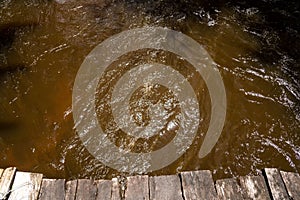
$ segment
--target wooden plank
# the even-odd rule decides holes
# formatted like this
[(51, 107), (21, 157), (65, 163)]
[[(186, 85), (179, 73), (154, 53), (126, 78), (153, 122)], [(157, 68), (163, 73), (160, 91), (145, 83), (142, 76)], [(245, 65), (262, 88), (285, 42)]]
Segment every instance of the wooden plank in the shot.
[(296, 173), (280, 171), (281, 175), (284, 182), (289, 195), (292, 199), (296, 200), (300, 200), (300, 175)]
[(211, 199), (209, 200), (218, 199), (217, 194), (214, 185), (214, 181), (213, 181), (211, 172), (208, 170), (201, 170), (203, 171), (185, 172), (181, 172), (181, 176), (182, 182), (183, 192), (185, 199), (197, 200), (202, 199)]
[(96, 199), (99, 200), (106, 200), (111, 199), (112, 182), (111, 180), (97, 180), (99, 181), (95, 181), (95, 182), (97, 186), (97, 195)]
[(268, 168), (264, 169), (267, 178), (267, 182), (271, 192), (274, 200), (288, 200), (289, 198), (288, 194), (285, 188), (285, 186), (281, 177), (279, 170), (275, 168)]
[(269, 195), (268, 189), (265, 181), (263, 177), (261, 176), (246, 176), (244, 177), (240, 177), (239, 179), (240, 183), (243, 193), (245, 199), (250, 199), (265, 200), (269, 200), (271, 199)]
[(40, 200), (54, 200), (52, 199), (60, 200), (64, 200), (65, 196), (65, 179), (43, 179), (39, 197)]
[(76, 180), (70, 180), (72, 181), (67, 181), (65, 185), (65, 200), (75, 200), (76, 196), (77, 186), (78, 181)]
[(5, 169), (0, 180), (0, 199), (5, 199), (9, 193), (11, 186), (13, 182), (16, 171), (16, 169), (15, 167), (11, 167), (6, 169)]
[(112, 181), (112, 187), (111, 200), (121, 200), (121, 191), (119, 183), (117, 178), (113, 178)]
[(39, 191), (40, 189), (43, 176), (42, 174), (33, 173), (25, 172), (16, 172), (15, 178), (12, 187), (12, 191), (9, 197), (9, 200), (17, 200), (21, 199), (34, 200), (38, 198)]
[(167, 176), (160, 176), (150, 177), (149, 185), (150, 191), (150, 199), (155, 200), (166, 199), (179, 200), (183, 200), (183, 198), (181, 190), (181, 185), (179, 176), (175, 175), (169, 175)]
[(137, 200), (135, 199), (149, 200), (149, 195), (148, 176), (146, 175), (142, 176), (137, 176), (127, 177), (127, 188), (125, 192), (125, 200)]
[(238, 184), (237, 180), (233, 178), (229, 178), (231, 179), (227, 179), (217, 180), (216, 183), (216, 187), (219, 198), (220, 199), (226, 200), (228, 199), (233, 200), (238, 199), (236, 200), (243, 199), (242, 190)]
[(94, 181), (89, 179), (79, 179), (78, 182), (76, 194), (76, 200), (94, 200), (96, 199), (97, 191), (97, 187)]

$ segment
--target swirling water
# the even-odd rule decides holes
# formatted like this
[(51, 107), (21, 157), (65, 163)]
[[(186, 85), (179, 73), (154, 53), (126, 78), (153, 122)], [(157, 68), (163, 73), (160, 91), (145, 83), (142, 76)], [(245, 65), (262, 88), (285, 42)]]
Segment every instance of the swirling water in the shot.
[[(48, 177), (80, 178), (85, 177), (110, 178), (121, 173), (104, 165), (92, 157), (82, 144), (74, 128), (72, 113), (72, 89), (77, 72), (81, 64), (90, 51), (101, 42), (113, 35), (133, 28), (149, 26), (162, 26), (181, 32), (191, 37), (204, 47), (216, 63), (224, 82), (227, 98), (227, 113), (223, 132), (212, 152), (203, 159), (197, 157), (202, 136), (197, 137), (191, 148), (179, 159), (169, 166), (149, 174), (171, 174), (185, 170), (208, 169), (213, 171), (214, 179), (249, 174), (257, 174), (260, 169), (267, 167), (276, 167), (290, 171), (300, 171), (300, 94), (299, 45), (300, 37), (298, 20), (300, 11), (298, 2), (270, 1), (227, 2), (219, 1), (214, 3), (203, 1), (147, 1), (129, 0), (117, 1), (91, 0), (42, 1), (34, 0), (19, 1), (15, 0), (3, 0), (0, 5), (0, 167), (16, 166), (21, 170), (41, 172)], [(136, 104), (132, 105), (132, 113), (149, 108), (149, 102), (143, 102), (143, 91), (149, 91), (151, 98), (163, 98), (159, 102), (166, 103), (168, 99), (176, 102), (171, 93), (153, 90), (145, 88), (137, 89), (132, 98), (144, 105), (140, 109)], [(135, 60), (152, 60), (146, 55), (155, 53), (162, 62), (178, 65), (173, 54), (149, 51), (139, 52), (139, 56), (127, 55), (116, 64), (132, 64)], [(200, 102), (202, 106), (201, 113), (211, 113), (206, 92)], [(196, 81), (200, 91), (205, 89), (205, 84)], [(141, 125), (148, 118), (147, 114), (142, 116)], [(164, 137), (165, 142), (170, 140), (172, 135)], [(157, 144), (152, 148), (159, 148), (162, 144)], [(157, 97), (157, 92), (161, 92), (161, 97)], [(174, 103), (174, 110), (179, 109)]]

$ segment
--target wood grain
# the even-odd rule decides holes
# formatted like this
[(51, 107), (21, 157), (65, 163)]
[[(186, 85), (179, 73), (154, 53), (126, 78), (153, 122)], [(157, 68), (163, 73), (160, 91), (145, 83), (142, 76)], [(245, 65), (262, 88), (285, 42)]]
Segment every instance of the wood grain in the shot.
[(300, 200), (300, 175), (296, 173), (280, 171), (281, 175), (284, 182), (289, 195), (292, 199), (296, 200)]
[(77, 188), (78, 181), (76, 180), (69, 180), (71, 181), (67, 181), (65, 185), (65, 200), (75, 200), (76, 196)]
[(245, 176), (239, 178), (240, 184), (243, 191), (244, 198), (248, 199), (265, 200), (269, 200), (271, 199), (268, 191), (266, 183), (263, 177), (261, 176)]
[(243, 197), (242, 190), (238, 184), (237, 180), (233, 178), (229, 178), (231, 179), (227, 179), (217, 180), (216, 183), (216, 187), (219, 198), (219, 199), (228, 200), (236, 200), (243, 199)]
[(217, 194), (214, 185), (214, 181), (213, 181), (211, 172), (208, 170), (201, 170), (203, 171), (186, 172), (182, 172), (181, 175), (183, 191), (185, 199), (198, 200), (204, 199), (204, 200), (208, 199), (212, 200), (217, 199)]
[(143, 200), (149, 200), (149, 193), (148, 176), (146, 175), (142, 176), (136, 176), (128, 177), (127, 180), (127, 188), (125, 192), (125, 200), (134, 200), (138, 199)]
[(97, 180), (99, 181), (95, 181), (95, 182), (97, 186), (97, 195), (96, 199), (99, 200), (111, 199), (112, 182), (111, 180)]
[(149, 185), (150, 191), (150, 199), (153, 200), (169, 199), (176, 200), (183, 200), (183, 198), (181, 190), (181, 184), (179, 176), (175, 175), (169, 175), (167, 176), (158, 176), (150, 177)]
[(16, 172), (14, 181), (12, 187), (11, 191), (12, 191), (9, 197), (9, 200), (17, 200), (21, 199), (34, 200), (38, 198), (39, 191), (41, 186), (43, 175), (41, 174), (25, 172)]
[(121, 200), (121, 192), (119, 183), (117, 178), (113, 178), (112, 181), (112, 188), (111, 199), (114, 200)]
[(65, 196), (65, 180), (63, 179), (43, 179), (39, 197), (40, 200), (53, 200), (51, 199), (60, 200), (64, 200)]
[(8, 195), (13, 182), (16, 171), (16, 168), (14, 167), (8, 167), (10, 168), (6, 168), (3, 173), (0, 180), (0, 199), (5, 199)]
[(267, 168), (265, 169), (264, 169), (267, 179), (267, 183), (271, 191), (273, 199), (276, 200), (289, 200), (289, 197), (287, 192), (285, 188), (285, 186), (280, 174), (279, 170), (275, 168)]
[(76, 200), (95, 200), (97, 195), (97, 187), (94, 181), (89, 179), (79, 179), (78, 182), (76, 194)]

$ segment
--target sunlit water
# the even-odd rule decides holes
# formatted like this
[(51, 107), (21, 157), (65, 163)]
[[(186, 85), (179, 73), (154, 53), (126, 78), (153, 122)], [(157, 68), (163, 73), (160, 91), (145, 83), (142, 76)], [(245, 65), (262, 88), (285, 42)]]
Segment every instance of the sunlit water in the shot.
[[(96, 0), (68, 1), (59, 4), (54, 1), (33, 1), (3, 0), (0, 5), (0, 167), (15, 166), (20, 170), (41, 172), (48, 177), (80, 178), (78, 177), (110, 178), (120, 174), (93, 158), (82, 144), (75, 130), (72, 114), (72, 90), (77, 71), (85, 58), (94, 47), (112, 35), (134, 28), (149, 26), (162, 26), (181, 32), (191, 37), (203, 46), (217, 64), (225, 85), (227, 98), (227, 114), (224, 129), (215, 147), (205, 158), (199, 159), (197, 155), (204, 135), (199, 134), (188, 151), (179, 159), (168, 167), (149, 174), (172, 174), (186, 170), (211, 169), (215, 179), (250, 174), (257, 174), (260, 169), (267, 167), (275, 167), (290, 171), (300, 171), (300, 102), (299, 43), (299, 3), (270, 2), (252, 1), (248, 3), (201, 3), (165, 1), (143, 3), (139, 1), (125, 1), (113, 2)], [(138, 125), (146, 125), (149, 120), (147, 108), (153, 104), (172, 102), (170, 112), (173, 112), (169, 120), (176, 120), (176, 114), (180, 109), (173, 94), (164, 87), (157, 86), (153, 88), (141, 87), (131, 97), (132, 104), (130, 110)], [(114, 65), (129, 66), (144, 61), (158, 60), (182, 71), (187, 74), (191, 66), (167, 52), (149, 50), (145, 50), (126, 55), (119, 59)], [(175, 133), (171, 131), (164, 131), (158, 143), (155, 138), (146, 144), (130, 146), (132, 141), (119, 135), (113, 136), (119, 146), (138, 152), (146, 152), (160, 148), (172, 139)], [(206, 86), (196, 74), (192, 81), (199, 89), (200, 109), (204, 115), (199, 133), (205, 133), (211, 108)], [(126, 67), (115, 73), (107, 73), (107, 82), (113, 82)], [(103, 121), (111, 120), (104, 114), (99, 113), (98, 120)], [(99, 89), (99, 101), (106, 91)], [(179, 68), (184, 63), (187, 68)], [(145, 114), (139, 116), (140, 111)]]

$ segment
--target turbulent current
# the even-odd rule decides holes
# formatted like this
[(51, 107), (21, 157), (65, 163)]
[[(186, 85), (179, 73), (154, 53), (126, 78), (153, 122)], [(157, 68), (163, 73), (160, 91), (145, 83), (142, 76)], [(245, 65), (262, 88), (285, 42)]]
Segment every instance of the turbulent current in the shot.
[[(280, 0), (262, 1), (210, 1), (170, 0), (152, 1), (130, 0), (111, 1), (107, 0), (2, 0), (0, 4), (0, 167), (16, 166), (19, 170), (39, 172), (50, 178), (111, 178), (117, 175), (140, 172), (123, 165), (123, 153), (130, 152), (134, 155), (148, 155), (152, 152), (163, 152), (156, 154), (161, 160), (154, 164), (164, 167), (148, 171), (150, 161), (145, 157), (132, 157), (130, 165), (151, 175), (174, 174), (181, 171), (205, 169), (211, 170), (215, 179), (258, 173), (262, 168), (275, 167), (288, 171), (300, 172), (300, 28), (299, 24), (300, 14), (299, 2), (293, 0), (288, 2)], [(149, 30), (135, 38), (125, 36), (120, 39), (120, 35), (135, 30)], [(208, 134), (212, 127), (222, 127), (217, 138)], [(108, 41), (112, 43), (101, 51), (96, 50), (98, 45)], [(117, 54), (135, 44), (141, 45), (121, 55)], [(210, 84), (215, 78), (215, 72), (223, 84)], [(172, 31), (156, 35), (155, 28)], [(169, 148), (171, 142), (173, 151), (158, 151)], [(94, 144), (94, 150), (87, 148), (87, 144)], [(91, 99), (86, 96), (90, 91), (94, 92)], [(119, 168), (109, 164), (107, 160), (113, 161)], [(224, 116), (224, 122), (213, 119)], [(75, 111), (75, 105), (80, 105), (80, 112)], [(114, 150), (105, 147), (113, 143)], [(97, 152), (102, 158), (97, 158), (93, 151)], [(152, 34), (155, 40), (146, 39)], [(199, 45), (198, 49), (193, 49), (193, 44)], [(198, 72), (194, 65), (200, 65)], [(205, 148), (203, 155), (200, 147)], [(164, 46), (164, 41), (171, 42)], [(87, 74), (94, 75), (87, 79)]]

